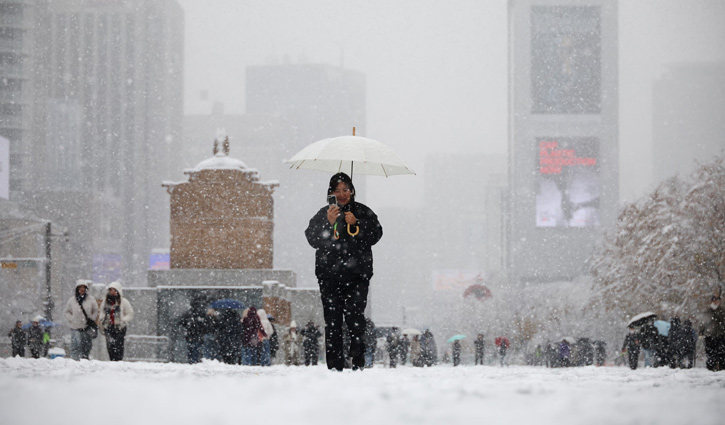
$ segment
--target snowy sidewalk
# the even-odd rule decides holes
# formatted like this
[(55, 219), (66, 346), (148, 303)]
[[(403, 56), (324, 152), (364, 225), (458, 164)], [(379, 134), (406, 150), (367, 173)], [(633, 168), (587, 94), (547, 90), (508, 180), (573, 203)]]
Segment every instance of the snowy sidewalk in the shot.
[(360, 372), (330, 373), (322, 366), (308, 368), (275, 366), (269, 368), (232, 366), (209, 361), (198, 365), (87, 361), (77, 362), (66, 359), (0, 359), (0, 424), (14, 425), (102, 423), (110, 421), (134, 424), (214, 425), (265, 424), (416, 424), (585, 424), (589, 425), (652, 424), (721, 424), (725, 415), (725, 372), (713, 373), (704, 369), (676, 370), (665, 368), (632, 371), (621, 367), (552, 369), (517, 366), (505, 368), (486, 366), (464, 366), (456, 368), (446, 365), (425, 369), (406, 367), (391, 369), (377, 367)]

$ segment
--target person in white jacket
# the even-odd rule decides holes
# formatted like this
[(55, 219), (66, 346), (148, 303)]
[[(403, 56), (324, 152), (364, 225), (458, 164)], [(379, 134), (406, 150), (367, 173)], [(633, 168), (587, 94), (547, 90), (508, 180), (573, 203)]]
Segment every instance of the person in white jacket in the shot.
[(106, 338), (106, 343), (110, 361), (123, 361), (125, 340), (127, 325), (134, 317), (134, 311), (129, 301), (122, 296), (123, 290), (120, 282), (115, 281), (109, 284), (106, 289), (106, 294), (100, 306), (100, 316), (99, 320), (101, 328)]
[(74, 294), (68, 301), (64, 313), (65, 319), (71, 330), (71, 358), (75, 360), (80, 360), (80, 358), (89, 359), (90, 352), (92, 347), (92, 339), (91, 332), (93, 332), (88, 326), (88, 320), (96, 322), (99, 310), (97, 300), (89, 294), (89, 285), (91, 281), (85, 280), (78, 280), (75, 287)]

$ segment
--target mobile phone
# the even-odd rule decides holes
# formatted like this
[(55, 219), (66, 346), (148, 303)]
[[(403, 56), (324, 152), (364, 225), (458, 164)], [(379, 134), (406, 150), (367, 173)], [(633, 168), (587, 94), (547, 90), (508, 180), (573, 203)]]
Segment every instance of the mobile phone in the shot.
[(337, 205), (337, 202), (336, 195), (328, 195), (327, 198), (328, 205)]

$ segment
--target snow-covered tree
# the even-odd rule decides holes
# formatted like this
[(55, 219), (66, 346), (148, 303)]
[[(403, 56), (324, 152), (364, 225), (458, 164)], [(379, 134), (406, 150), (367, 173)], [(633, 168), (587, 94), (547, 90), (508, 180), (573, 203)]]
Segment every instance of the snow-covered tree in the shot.
[(650, 310), (660, 313), (667, 317), (675, 315), (690, 317), (702, 308), (708, 294), (721, 291), (725, 283), (725, 157), (721, 156), (699, 167), (692, 175), (685, 179), (674, 177), (662, 183), (650, 194), (632, 204), (626, 205), (620, 215), (616, 229), (608, 234), (592, 261), (592, 272), (595, 278), (594, 284), (600, 300), (609, 308), (631, 315)]

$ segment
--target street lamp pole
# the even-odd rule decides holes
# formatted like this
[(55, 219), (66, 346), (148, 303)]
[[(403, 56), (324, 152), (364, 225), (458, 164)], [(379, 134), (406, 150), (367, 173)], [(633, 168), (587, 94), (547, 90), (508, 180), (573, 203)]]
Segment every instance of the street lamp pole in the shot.
[(51, 244), (51, 223), (49, 220), (46, 224), (45, 247), (45, 254), (46, 258), (45, 265), (46, 289), (46, 299), (44, 303), (45, 307), (45, 319), (52, 322), (52, 312), (54, 305), (52, 298), (52, 290), (51, 273), (52, 267)]

